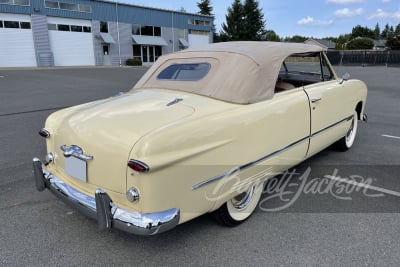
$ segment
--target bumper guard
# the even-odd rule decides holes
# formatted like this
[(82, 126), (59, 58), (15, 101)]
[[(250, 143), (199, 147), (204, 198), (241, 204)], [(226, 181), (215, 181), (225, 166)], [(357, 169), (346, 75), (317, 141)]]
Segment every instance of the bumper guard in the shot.
[(129, 211), (116, 206), (106, 192), (101, 189), (96, 190), (95, 197), (90, 196), (83, 193), (66, 184), (55, 176), (43, 170), (42, 163), (39, 158), (33, 158), (33, 166), (34, 176), (37, 190), (42, 191), (47, 188), (55, 195), (63, 201), (87, 216), (93, 219), (97, 220), (98, 226), (100, 230), (107, 230), (114, 228), (136, 235), (153, 235), (167, 231), (173, 228), (179, 223), (180, 215), (180, 210), (175, 208), (164, 211), (152, 213), (142, 213), (133, 211)]

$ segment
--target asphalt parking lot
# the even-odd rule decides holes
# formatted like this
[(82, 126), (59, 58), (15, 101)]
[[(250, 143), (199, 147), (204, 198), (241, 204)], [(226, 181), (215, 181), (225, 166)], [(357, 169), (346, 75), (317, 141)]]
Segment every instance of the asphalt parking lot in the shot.
[(40, 193), (36, 191), (32, 175), (31, 161), (33, 157), (45, 155), (44, 141), (37, 134), (49, 114), (61, 108), (111, 96), (119, 92), (129, 90), (142, 75), (146, 68), (114, 68), (38, 69), (0, 69), (0, 266), (82, 265), (155, 266), (292, 266), (400, 266), (400, 105), (400, 68), (370, 67), (336, 67), (339, 76), (348, 71), (352, 77), (365, 81), (369, 88), (367, 108), (369, 123), (360, 123), (356, 143), (350, 151), (342, 153), (327, 149), (295, 168), (297, 173), (305, 173), (310, 168), (312, 177), (325, 177), (336, 173), (343, 178), (356, 174), (358, 184), (370, 178), (368, 192), (363, 190), (347, 192), (337, 191), (326, 193), (304, 194), (298, 198), (289, 198), (294, 202), (286, 209), (281, 208), (288, 203), (277, 197), (267, 204), (263, 203), (248, 221), (236, 228), (227, 228), (217, 225), (211, 216), (204, 216), (179, 226), (171, 231), (160, 235), (149, 237), (132, 236), (118, 231), (98, 232), (96, 223), (71, 209), (58, 200), (49, 192)]

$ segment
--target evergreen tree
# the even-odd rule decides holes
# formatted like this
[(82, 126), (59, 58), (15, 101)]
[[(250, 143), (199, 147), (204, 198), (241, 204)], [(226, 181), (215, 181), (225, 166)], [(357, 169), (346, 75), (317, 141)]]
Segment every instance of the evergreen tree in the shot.
[(222, 29), (221, 36), (223, 36), (229, 40), (236, 41), (240, 40), (244, 41), (257, 40), (262, 40), (265, 36), (266, 31), (265, 28), (265, 24), (266, 24), (262, 10), (262, 8), (259, 8), (259, 2), (255, 0), (245, 0), (244, 5), (241, 0), (234, 0), (231, 7), (229, 7), (227, 13), (226, 18), (226, 22), (222, 24)]
[(390, 26), (388, 34), (388, 38), (393, 37), (395, 33), (395, 31), (393, 26)]
[(400, 35), (400, 22), (396, 27), (395, 31), (395, 35), (397, 36)]
[(374, 44), (373, 40), (369, 38), (363, 37), (360, 37), (353, 39), (349, 42), (347, 44), (346, 48), (350, 50), (368, 50), (373, 48)]
[(364, 37), (373, 39), (375, 38), (375, 34), (373, 30), (372, 30), (367, 27), (362, 27), (361, 25), (357, 25), (352, 29), (351, 38), (352, 39), (354, 39), (358, 37)]
[(286, 42), (299, 43), (304, 43), (308, 38), (309, 40), (309, 37), (297, 35), (295, 35), (291, 37), (287, 37), (283, 40)]
[(275, 31), (271, 30), (267, 30), (265, 33), (264, 37), (262, 39), (267, 41), (271, 41), (280, 42), (281, 40), (281, 38), (277, 35)]
[(387, 39), (388, 37), (389, 31), (390, 33), (390, 28), (389, 24), (386, 24), (384, 30), (382, 30), (381, 36), (383, 39)]
[(265, 22), (263, 13), (262, 8), (259, 7), (259, 2), (256, 0), (246, 0), (243, 7), (244, 17), (244, 40), (253, 40), (251, 41), (261, 40), (265, 33), (266, 32), (265, 27), (266, 22)]
[(375, 40), (379, 40), (381, 35), (381, 32), (380, 27), (378, 22), (375, 27), (374, 32), (375, 37), (374, 38)]
[(398, 36), (389, 37), (386, 43), (386, 46), (390, 48), (392, 50), (400, 50), (400, 35), (396, 35)]
[(227, 22), (222, 24), (222, 30), (223, 30), (221, 34), (224, 38), (225, 39), (234, 41), (243, 40), (244, 36), (244, 25), (243, 21), (244, 19), (244, 15), (243, 6), (240, 0), (234, 0), (231, 7), (228, 8), (227, 13), (225, 17)]
[[(202, 0), (199, 2), (197, 2), (197, 5), (200, 11), (198, 13), (203, 15), (214, 16), (212, 12), (213, 10), (213, 8), (210, 0)], [(215, 25), (213, 23), (212, 27), (213, 37), (213, 42), (219, 42), (220, 40), (220, 36), (217, 34)]]
[(197, 2), (197, 5), (200, 10), (198, 13), (204, 15), (212, 16), (213, 6), (212, 8), (211, 1), (209, 0), (202, 0), (199, 2)]

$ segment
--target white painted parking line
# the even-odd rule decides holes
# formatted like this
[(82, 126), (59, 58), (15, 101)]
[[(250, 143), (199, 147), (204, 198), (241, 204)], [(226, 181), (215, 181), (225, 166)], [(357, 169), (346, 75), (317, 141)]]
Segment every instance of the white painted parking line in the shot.
[(384, 137), (396, 139), (400, 139), (400, 137), (396, 136), (386, 135), (382, 135), (382, 137)]
[(0, 76), (0, 78), (4, 78), (4, 76)]
[(323, 177), (325, 177), (336, 181), (345, 183), (368, 189), (372, 190), (386, 194), (398, 197), (400, 197), (400, 192), (395, 191), (379, 187), (373, 186), (368, 184), (360, 183), (350, 180), (334, 176), (330, 175), (327, 175)]

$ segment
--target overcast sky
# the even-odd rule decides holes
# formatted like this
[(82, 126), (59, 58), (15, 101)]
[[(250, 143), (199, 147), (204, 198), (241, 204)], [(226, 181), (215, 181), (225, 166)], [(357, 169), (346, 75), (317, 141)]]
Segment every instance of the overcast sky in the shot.
[[(282, 37), (297, 35), (309, 36), (317, 38), (331, 36), (337, 36), (344, 33), (350, 33), (353, 27), (357, 25), (367, 26), (373, 29), (378, 21), (382, 30), (387, 22), (395, 27), (400, 21), (400, 0), (305, 0), (301, 1), (291, 0), (261, 0), (259, 3), (264, 12), (265, 18), (267, 22), (267, 29), (272, 29)], [(176, 10), (183, 8), (188, 12), (197, 13), (198, 9), (196, 3), (199, 0), (173, 0), (169, 1), (163, 0), (116, 0), (119, 2), (125, 2), (133, 4)], [(212, 3), (214, 9), (215, 21), (218, 31), (225, 20), (227, 9), (232, 4), (233, 0), (213, 0)]]

